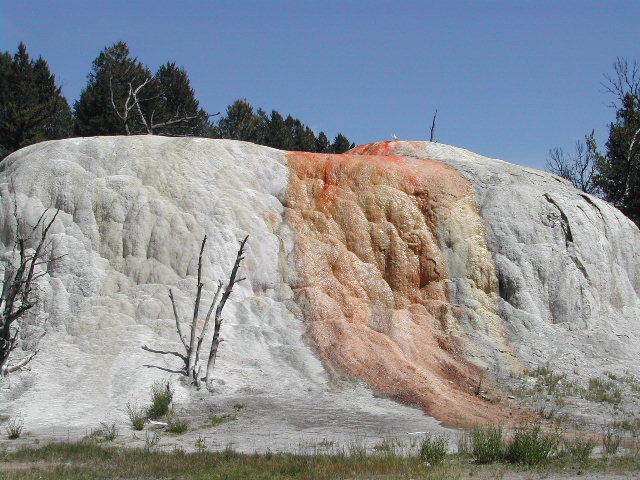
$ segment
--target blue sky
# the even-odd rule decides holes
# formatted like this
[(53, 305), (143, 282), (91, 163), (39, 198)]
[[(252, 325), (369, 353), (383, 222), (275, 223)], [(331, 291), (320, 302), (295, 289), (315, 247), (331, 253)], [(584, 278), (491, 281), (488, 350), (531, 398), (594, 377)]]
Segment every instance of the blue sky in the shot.
[(71, 104), (80, 95), (93, 60), (103, 48), (121, 39), (127, 42), (133, 55), (154, 70), (170, 59), (186, 69), (202, 106), (210, 112), (222, 111), (237, 98), (245, 98), (254, 106), (295, 116), (308, 125), (331, 136), (341, 131), (357, 144), (391, 139), (392, 133), (404, 140), (428, 139), (433, 112), (437, 108), (436, 140), (487, 155), (542, 169), (549, 149), (559, 145), (570, 151), (574, 143), (595, 128), (599, 140), (603, 142), (615, 111), (608, 107), (611, 100), (600, 85), (616, 57), (640, 58), (640, 2), (634, 1), (397, 1), (142, 1), (0, 0), (0, 49), (14, 53), (20, 40), (25, 42), (32, 57), (44, 56)]

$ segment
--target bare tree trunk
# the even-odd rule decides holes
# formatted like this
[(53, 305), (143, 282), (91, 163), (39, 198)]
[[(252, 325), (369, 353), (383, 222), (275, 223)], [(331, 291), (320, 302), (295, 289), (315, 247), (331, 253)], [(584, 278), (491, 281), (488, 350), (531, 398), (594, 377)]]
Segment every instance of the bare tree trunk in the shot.
[(430, 134), (430, 141), (433, 142), (434, 140), (435, 127), (437, 112), (439, 111), (436, 109), (433, 117), (431, 129)]
[(219, 344), (223, 341), (220, 337), (220, 328), (223, 320), (221, 316), (222, 312), (227, 300), (232, 292), (233, 286), (245, 278), (236, 279), (238, 269), (244, 257), (245, 247), (248, 237), (247, 235), (241, 242), (232, 271), (230, 275), (229, 282), (217, 307), (214, 319), (214, 332), (209, 356), (207, 365), (205, 381), (208, 390), (213, 391), (213, 372), (217, 355)]
[(187, 367), (187, 375), (193, 377), (197, 361), (197, 327), (199, 308), (203, 284), (201, 281), (202, 263), (202, 257), (207, 238), (205, 234), (202, 242), (200, 252), (199, 254), (198, 267), (197, 288), (192, 321), (191, 324), (191, 332), (189, 346), (187, 354), (188, 358)]

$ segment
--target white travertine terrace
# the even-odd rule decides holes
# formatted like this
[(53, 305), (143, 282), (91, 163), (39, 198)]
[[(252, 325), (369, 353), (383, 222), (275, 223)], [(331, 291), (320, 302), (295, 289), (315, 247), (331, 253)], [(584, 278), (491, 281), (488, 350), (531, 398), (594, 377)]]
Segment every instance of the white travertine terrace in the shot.
[[(33, 225), (45, 207), (62, 210), (51, 235), (52, 254), (63, 255), (40, 281), (36, 318), (48, 318), (49, 329), (30, 371), (7, 378), (0, 390), (1, 413), (21, 413), (32, 430), (63, 424), (80, 429), (109, 417), (126, 422), (125, 403), (145, 401), (152, 381), (171, 376), (176, 383), (177, 401), (189, 406), (201, 398), (170, 372), (181, 369), (181, 359), (144, 350), (181, 351), (167, 293), (173, 287), (184, 319), (191, 315), (199, 245), (205, 233), (208, 237), (204, 263), (204, 303), (211, 299), (218, 279), (226, 280), (241, 238), (250, 234), (242, 275), (248, 278), (237, 286), (225, 310), (215, 399), (264, 399), (281, 425), (256, 424), (294, 434), (312, 430), (316, 436), (327, 435), (320, 425), (331, 417), (353, 419), (344, 429), (371, 431), (378, 418), (390, 425), (437, 427), (437, 422), (416, 410), (376, 396), (357, 379), (392, 397), (389, 385), (371, 379), (364, 368), (347, 368), (349, 341), (389, 343), (406, 369), (432, 368), (432, 362), (449, 362), (461, 375), (443, 385), (464, 392), (475, 371), (488, 368), (499, 377), (519, 368), (552, 361), (561, 368), (637, 368), (640, 339), (640, 231), (608, 203), (581, 193), (553, 175), (480, 156), (459, 148), (425, 142), (393, 142), (359, 147), (345, 156), (293, 154), (239, 141), (138, 136), (79, 138), (41, 143), (16, 152), (0, 163), (0, 250), (9, 256), (14, 233), (12, 181), (22, 221)], [(315, 343), (313, 318), (321, 318), (321, 305), (338, 305), (345, 297), (313, 303), (301, 288), (319, 299), (324, 294), (313, 279), (321, 278), (328, 292), (351, 292), (353, 302), (343, 302), (337, 316), (349, 311), (344, 325), (361, 322), (363, 337), (342, 339), (343, 352), (337, 360), (325, 346)], [(374, 173), (366, 177), (345, 167), (336, 170), (347, 177), (335, 180), (312, 172), (321, 161), (354, 165), (359, 162)], [(430, 398), (415, 399), (428, 391), (412, 385), (408, 376), (400, 396), (447, 420)], [(343, 256), (312, 271), (301, 252), (327, 259), (333, 251)], [(415, 241), (427, 244), (437, 275), (415, 252)], [(421, 341), (415, 332), (426, 335), (423, 343), (444, 350), (423, 358), (416, 353)], [(394, 237), (396, 251), (412, 252), (382, 268)], [(305, 420), (283, 421), (284, 411), (309, 412)], [(323, 210), (327, 185), (340, 206)], [(401, 280), (416, 267), (415, 288)], [(429, 369), (428, 378), (450, 378)], [(380, 304), (385, 304), (384, 322), (380, 323)], [(378, 232), (363, 237), (359, 228)], [(420, 181), (413, 179), (411, 170), (420, 171)]]

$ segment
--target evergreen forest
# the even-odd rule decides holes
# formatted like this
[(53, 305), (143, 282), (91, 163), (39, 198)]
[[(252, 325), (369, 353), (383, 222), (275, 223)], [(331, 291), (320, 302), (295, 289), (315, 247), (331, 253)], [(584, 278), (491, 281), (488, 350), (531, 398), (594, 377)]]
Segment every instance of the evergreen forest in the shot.
[(35, 60), (30, 58), (24, 43), (20, 43), (15, 54), (0, 52), (0, 160), (12, 152), (29, 145), (48, 140), (83, 136), (152, 134), (171, 136), (190, 136), (244, 140), (280, 149), (326, 153), (342, 153), (356, 146), (341, 132), (331, 141), (324, 132), (316, 133), (298, 119), (273, 110), (268, 114), (260, 108), (256, 110), (244, 99), (238, 99), (226, 108), (225, 114), (210, 114), (201, 107), (191, 86), (188, 73), (174, 62), (169, 61), (153, 72), (143, 63), (131, 55), (127, 43), (120, 41), (104, 48), (92, 62), (85, 86), (72, 109), (42, 56)]

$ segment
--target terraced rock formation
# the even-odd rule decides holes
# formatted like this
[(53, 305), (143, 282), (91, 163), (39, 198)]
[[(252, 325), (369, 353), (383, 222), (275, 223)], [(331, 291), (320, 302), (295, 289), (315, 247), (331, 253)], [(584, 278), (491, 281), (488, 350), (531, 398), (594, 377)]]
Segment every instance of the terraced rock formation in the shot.
[[(40, 300), (33, 320), (48, 318), (49, 331), (31, 369), (6, 380), (0, 393), (4, 412), (20, 412), (30, 424), (46, 428), (60, 424), (81, 428), (110, 414), (125, 418), (125, 403), (145, 397), (152, 381), (172, 375), (177, 387), (177, 401), (187, 405), (201, 399), (189, 386), (178, 383), (181, 361), (169, 352), (181, 351), (167, 292), (172, 286), (185, 319), (193, 301), (200, 240), (206, 234), (209, 239), (204, 258), (204, 304), (212, 299), (218, 279), (226, 280), (240, 239), (249, 235), (241, 282), (226, 305), (215, 400), (260, 399), (285, 411), (310, 411), (307, 421), (291, 420), (290, 430), (304, 432), (327, 420), (321, 405), (336, 418), (347, 414), (367, 430), (379, 419), (436, 423), (382, 396), (410, 404), (450, 426), (492, 421), (506, 423), (524, 414), (505, 398), (504, 386), (508, 376), (550, 361), (566, 369), (579, 367), (583, 372), (640, 367), (640, 231), (608, 203), (574, 190), (567, 182), (547, 173), (480, 156), (456, 147), (426, 142), (389, 142), (362, 146), (342, 155), (285, 152), (238, 141), (141, 136), (80, 138), (41, 143), (16, 152), (0, 163), (0, 249), (10, 256), (15, 226), (10, 181), (15, 186), (18, 211), (25, 224), (35, 222), (45, 208), (61, 209), (51, 236), (51, 254), (64, 257), (48, 265), (39, 285)], [(476, 395), (480, 382), (488, 395)]]

